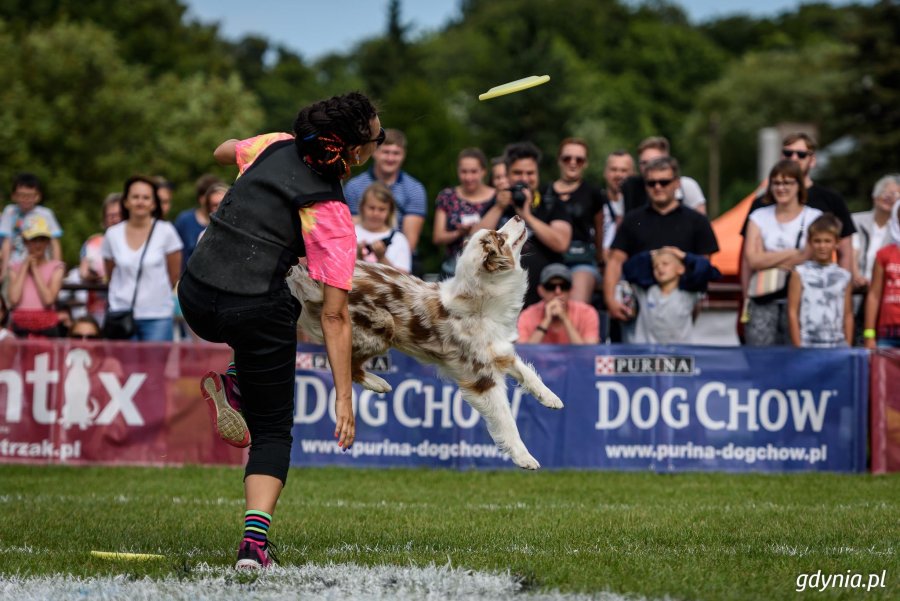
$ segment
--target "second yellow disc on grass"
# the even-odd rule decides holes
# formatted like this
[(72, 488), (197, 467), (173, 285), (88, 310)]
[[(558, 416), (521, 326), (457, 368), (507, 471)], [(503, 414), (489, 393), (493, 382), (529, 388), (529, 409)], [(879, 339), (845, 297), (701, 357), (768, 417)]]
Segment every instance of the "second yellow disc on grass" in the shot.
[(95, 557), (106, 559), (132, 561), (143, 561), (159, 559), (162, 559), (166, 556), (157, 554), (132, 553), (124, 552), (112, 552), (92, 550), (90, 554)]

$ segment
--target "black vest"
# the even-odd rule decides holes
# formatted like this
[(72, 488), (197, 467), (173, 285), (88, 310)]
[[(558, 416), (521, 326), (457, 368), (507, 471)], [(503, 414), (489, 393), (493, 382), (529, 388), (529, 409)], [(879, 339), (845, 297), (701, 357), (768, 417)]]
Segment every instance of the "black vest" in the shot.
[(236, 181), (210, 219), (210, 223), (189, 261), (186, 268), (194, 278), (216, 289), (242, 295), (261, 295), (280, 288), (289, 269), (305, 252), (298, 210), (319, 201), (334, 200), (345, 201), (340, 181), (327, 181), (309, 169), (302, 161), (292, 139), (274, 143), (266, 149)]

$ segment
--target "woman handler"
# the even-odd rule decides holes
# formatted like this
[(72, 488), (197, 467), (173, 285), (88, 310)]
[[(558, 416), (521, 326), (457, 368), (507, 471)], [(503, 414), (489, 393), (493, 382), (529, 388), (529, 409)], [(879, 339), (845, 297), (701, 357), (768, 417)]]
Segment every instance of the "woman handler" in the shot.
[(340, 184), (350, 173), (350, 166), (364, 164), (384, 137), (380, 122), (372, 103), (361, 93), (351, 93), (315, 103), (299, 111), (292, 134), (269, 134), (241, 141), (228, 139), (214, 151), (218, 162), (238, 164), (242, 173), (223, 200), (189, 261), (177, 291), (187, 325), (205, 340), (226, 343), (233, 348), (245, 430), (239, 414), (228, 406), (221, 379), (204, 379), (204, 388), (211, 381), (214, 389), (204, 391), (216, 411), (221, 436), (224, 417), (237, 424), (236, 442), (251, 443), (245, 474), (245, 534), (240, 545), (236, 568), (266, 568), (271, 562), (267, 532), (288, 472), (292, 439), (297, 320), (300, 306), (289, 292), (284, 277), (299, 256), (307, 255), (310, 276), (324, 284), (323, 333), (335, 384), (336, 437), (340, 446), (349, 448), (355, 436), (350, 369), (351, 335), (348, 300), (356, 254), (355, 229)]

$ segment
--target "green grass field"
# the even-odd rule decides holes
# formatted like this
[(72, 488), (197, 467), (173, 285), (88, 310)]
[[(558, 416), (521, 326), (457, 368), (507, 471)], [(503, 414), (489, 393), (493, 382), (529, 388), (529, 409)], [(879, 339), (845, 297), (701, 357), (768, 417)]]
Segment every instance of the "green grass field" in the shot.
[[(508, 572), (521, 581), (525, 592), (598, 593), (603, 591), (651, 599), (794, 599), (799, 574), (820, 571), (831, 574), (886, 572), (886, 587), (867, 592), (845, 588), (805, 594), (828, 599), (899, 599), (900, 478), (822, 474), (774, 475), (685, 474), (667, 475), (561, 471), (530, 473), (514, 471), (480, 472), (408, 470), (293, 469), (270, 533), (279, 546), (282, 565), (329, 564), (451, 566), (486, 572)], [(190, 579), (194, 567), (204, 563), (225, 568), (234, 561), (243, 512), (241, 470), (229, 468), (81, 468), (0, 466), (0, 498), (5, 515), (0, 526), (0, 579), (58, 574)], [(137, 563), (102, 560), (89, 556), (92, 549), (166, 554), (167, 560)]]

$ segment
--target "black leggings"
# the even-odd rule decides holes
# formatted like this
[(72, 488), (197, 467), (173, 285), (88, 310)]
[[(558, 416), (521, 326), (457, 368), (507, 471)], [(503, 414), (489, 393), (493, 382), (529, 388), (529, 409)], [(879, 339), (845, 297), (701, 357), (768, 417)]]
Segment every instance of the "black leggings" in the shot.
[(219, 291), (204, 284), (186, 272), (179, 283), (178, 296), (185, 320), (194, 332), (210, 342), (225, 342), (233, 349), (243, 414), (251, 434), (251, 445), (244, 477), (252, 474), (269, 475), (286, 482), (291, 453), (294, 404), (296, 346), (296, 323), (300, 313), (300, 305), (291, 295), (286, 285), (267, 295), (245, 296)]

